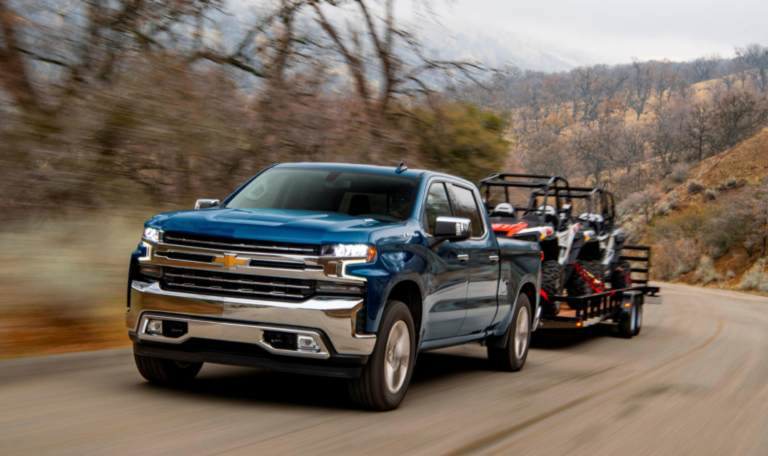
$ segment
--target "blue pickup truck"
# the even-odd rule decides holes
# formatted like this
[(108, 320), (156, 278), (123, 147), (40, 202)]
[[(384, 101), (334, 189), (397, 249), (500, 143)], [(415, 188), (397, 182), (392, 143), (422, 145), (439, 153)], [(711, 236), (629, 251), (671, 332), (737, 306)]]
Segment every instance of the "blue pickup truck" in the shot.
[(278, 371), (348, 378), (351, 397), (367, 409), (392, 410), (403, 401), (419, 352), (476, 341), (486, 344), (490, 360), (501, 370), (518, 371), (526, 361), (531, 332), (536, 328), (540, 313), (541, 250), (537, 244), (494, 235), (478, 190), (473, 183), (449, 175), (400, 167), (310, 163), (294, 163), (269, 166), (224, 200), (198, 200), (195, 209), (161, 214), (147, 220), (140, 244), (131, 256), (126, 322), (139, 372), (150, 382), (173, 384), (192, 381), (205, 362), (269, 368)]

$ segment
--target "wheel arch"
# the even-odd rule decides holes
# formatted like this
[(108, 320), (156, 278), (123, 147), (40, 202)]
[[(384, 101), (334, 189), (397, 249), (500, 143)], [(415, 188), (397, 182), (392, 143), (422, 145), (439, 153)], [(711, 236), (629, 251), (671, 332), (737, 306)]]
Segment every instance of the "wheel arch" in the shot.
[(512, 311), (506, 316), (500, 322), (497, 326), (493, 336), (489, 337), (486, 344), (491, 347), (505, 347), (509, 334), (508, 329), (513, 317), (517, 311), (520, 297), (524, 293), (528, 299), (531, 306), (532, 315), (531, 322), (533, 323), (539, 305), (539, 301), (537, 293), (538, 288), (532, 279), (525, 279), (517, 290), (515, 300), (512, 306)]

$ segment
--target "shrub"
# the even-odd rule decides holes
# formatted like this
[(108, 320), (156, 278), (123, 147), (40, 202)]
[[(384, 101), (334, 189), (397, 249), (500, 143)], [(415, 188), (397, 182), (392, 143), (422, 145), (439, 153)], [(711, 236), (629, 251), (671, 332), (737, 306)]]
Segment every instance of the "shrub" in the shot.
[(672, 167), (672, 171), (669, 177), (670, 181), (676, 184), (680, 184), (684, 182), (687, 177), (688, 171), (690, 169), (690, 165), (687, 163), (678, 163)]
[(687, 190), (689, 194), (693, 195), (701, 193), (705, 190), (704, 186), (697, 180), (693, 180), (689, 181), (687, 186)]
[(654, 251), (654, 263), (651, 269), (652, 277), (655, 279), (667, 281), (672, 280), (695, 269), (701, 253), (699, 246), (691, 239), (685, 238), (681, 238), (676, 240), (665, 239), (653, 245)]
[(717, 189), (707, 189), (704, 194), (707, 201), (715, 201), (717, 198), (718, 193)]
[(714, 262), (709, 256), (705, 255), (700, 258), (698, 266), (694, 274), (694, 281), (700, 282), (704, 285), (711, 283), (719, 278), (717, 273), (714, 267)]
[(743, 276), (739, 287), (743, 290), (756, 290), (764, 293), (768, 293), (768, 273), (766, 273), (766, 263), (768, 262), (768, 258), (762, 258), (753, 265)]

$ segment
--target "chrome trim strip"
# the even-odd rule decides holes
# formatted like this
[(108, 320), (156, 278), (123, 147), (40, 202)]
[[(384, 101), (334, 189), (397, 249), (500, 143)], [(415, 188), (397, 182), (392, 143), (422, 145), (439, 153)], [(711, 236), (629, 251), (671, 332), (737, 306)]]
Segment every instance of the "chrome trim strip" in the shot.
[[(180, 237), (175, 237), (166, 233), (163, 240), (168, 239), (172, 241), (177, 241), (210, 245), (227, 247), (227, 249), (234, 247), (240, 247), (271, 250), (275, 251), (278, 250), (293, 252), (315, 253), (315, 249), (311, 248), (282, 247), (272, 246), (252, 246), (247, 244), (227, 243), (208, 241), (193, 240)], [(262, 241), (253, 241), (257, 243)], [(190, 248), (195, 246), (186, 246)]]
[(195, 285), (191, 284), (172, 284), (172, 286), (179, 286), (187, 288), (208, 290), (212, 291), (216, 291), (220, 290), (226, 292), (230, 292), (237, 293), (258, 295), (265, 296), (285, 297), (298, 298), (300, 299), (304, 297), (303, 295), (295, 295), (282, 292), (261, 292), (248, 290), (244, 289), (234, 290), (229, 290), (221, 288), (200, 286)]
[[(196, 338), (234, 342), (257, 344), (271, 353), (288, 356), (317, 358), (326, 359), (330, 357), (328, 350), (322, 340), (320, 334), (314, 331), (293, 329), (252, 324), (245, 324), (214, 321), (197, 318), (169, 316), (147, 312), (142, 315), (139, 327), (141, 328), (137, 335), (140, 340), (173, 344), (180, 344), (192, 338)], [(319, 346), (320, 351), (307, 351), (280, 349), (272, 347), (263, 337), (264, 331), (272, 331), (311, 336)], [(149, 320), (156, 320), (186, 322), (188, 326), (188, 333), (178, 338), (169, 338), (162, 335), (147, 333), (146, 328)]]
[[(304, 289), (311, 289), (311, 287), (304, 285), (295, 285), (276, 283), (241, 280), (232, 280), (213, 277), (205, 277), (182, 274), (165, 273), (164, 275), (170, 277), (176, 277), (192, 279), (205, 280), (230, 283), (247, 284), (278, 287)], [(180, 284), (170, 284), (173, 285), (182, 285)]]

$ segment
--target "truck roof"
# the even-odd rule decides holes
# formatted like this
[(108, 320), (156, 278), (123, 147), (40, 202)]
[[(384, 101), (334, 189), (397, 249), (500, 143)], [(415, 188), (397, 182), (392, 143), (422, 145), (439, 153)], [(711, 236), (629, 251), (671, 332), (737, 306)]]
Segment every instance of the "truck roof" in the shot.
[(282, 163), (275, 165), (275, 167), (284, 168), (299, 168), (330, 169), (365, 172), (384, 174), (395, 176), (401, 176), (413, 178), (437, 176), (443, 176), (461, 180), (474, 187), (474, 184), (458, 177), (443, 173), (419, 169), (408, 169), (400, 173), (396, 173), (397, 166), (385, 166), (361, 164), (337, 163), (299, 162), (295, 163)]

